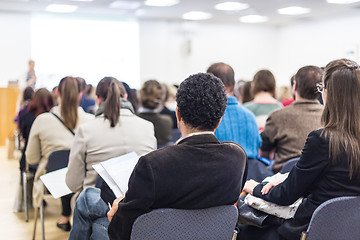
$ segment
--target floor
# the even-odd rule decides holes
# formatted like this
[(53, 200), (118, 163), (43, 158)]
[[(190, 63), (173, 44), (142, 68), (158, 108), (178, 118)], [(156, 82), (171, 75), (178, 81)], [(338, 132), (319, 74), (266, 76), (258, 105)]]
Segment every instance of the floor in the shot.
[[(6, 147), (0, 147), (0, 169), (1, 173), (0, 178), (0, 187), (1, 191), (0, 198), (0, 239), (19, 240), (23, 240), (32, 239), (34, 223), (34, 211), (32, 208), (29, 213), (29, 222), (25, 222), (25, 216), (24, 212), (13, 213), (13, 209), (20, 181), (19, 164), (18, 160), (20, 156), (20, 152), (15, 152), (14, 156), (9, 160)], [(45, 215), (45, 236), (46, 240), (61, 240), (68, 239), (69, 234), (56, 227), (56, 221), (60, 216), (61, 210), (60, 199), (53, 199), (50, 195), (45, 198), (47, 203), (48, 203), (44, 213)], [(41, 224), (39, 219), (38, 221), (36, 235), (36, 239), (42, 240)]]

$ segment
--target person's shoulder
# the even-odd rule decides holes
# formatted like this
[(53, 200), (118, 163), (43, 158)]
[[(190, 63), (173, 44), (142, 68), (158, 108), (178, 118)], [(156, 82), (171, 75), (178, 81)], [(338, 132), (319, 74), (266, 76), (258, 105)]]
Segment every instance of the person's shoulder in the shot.
[(254, 102), (250, 101), (251, 102), (247, 102), (242, 105), (242, 106), (246, 108), (250, 108), (254, 106), (256, 104)]
[[(131, 117), (131, 122), (136, 123), (137, 126), (141, 126), (145, 128), (153, 129), (154, 127), (153, 123), (150, 121), (140, 117), (134, 114)], [(120, 120), (121, 118), (123, 116), (120, 116)]]
[(243, 114), (249, 117), (251, 117), (255, 119), (255, 117), (254, 113), (244, 106), (239, 104), (237, 107), (238, 107), (239, 110), (240, 108), (240, 112), (241, 110)]
[(317, 142), (328, 143), (328, 134), (326, 134), (323, 128), (318, 129), (314, 130), (309, 133), (307, 138), (307, 142)]
[(161, 121), (164, 126), (172, 128), (173, 122), (172, 118), (168, 115), (158, 113), (158, 117), (160, 121)]
[(274, 118), (285, 117), (290, 114), (294, 111), (294, 107), (295, 106), (291, 105), (286, 107), (277, 108), (272, 112), (269, 114), (269, 117)]
[(79, 122), (81, 123), (82, 122), (88, 121), (94, 119), (94, 115), (89, 113), (86, 113), (83, 109), (83, 108), (79, 106), (78, 109)]
[(178, 145), (170, 145), (172, 146), (167, 146), (150, 152), (144, 155), (139, 158), (139, 163), (143, 164), (147, 164), (151, 166), (161, 166), (168, 160), (166, 159), (170, 159), (169, 155), (173, 155), (171, 156), (177, 155), (179, 149)]
[(55, 116), (52, 116), (54, 115), (50, 112), (46, 112), (44, 113), (43, 113), (39, 115), (35, 118), (36, 122), (41, 122), (51, 120), (53, 117), (55, 120)]
[(221, 141), (221, 144), (227, 148), (227, 152), (230, 154), (234, 154), (242, 155), (246, 157), (246, 153), (243, 147), (239, 144), (235, 142), (231, 141)]

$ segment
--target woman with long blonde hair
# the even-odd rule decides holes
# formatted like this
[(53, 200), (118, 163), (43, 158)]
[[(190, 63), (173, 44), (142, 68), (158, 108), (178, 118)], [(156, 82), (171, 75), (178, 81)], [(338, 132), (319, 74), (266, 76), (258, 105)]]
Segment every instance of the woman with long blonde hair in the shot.
[[(39, 207), (42, 203), (41, 201), (44, 190), (44, 187), (40, 179), (40, 176), (46, 173), (46, 168), (49, 156), (52, 152), (60, 150), (69, 150), (72, 144), (74, 137), (73, 132), (75, 132), (78, 125), (93, 118), (93, 115), (85, 113), (78, 105), (81, 94), (79, 82), (74, 77), (65, 77), (60, 82), (58, 88), (58, 93), (60, 100), (60, 106), (57, 106), (51, 109), (52, 112), (40, 114), (35, 120), (31, 128), (26, 153), (26, 159), (29, 164), (39, 164), (35, 175), (33, 193), (33, 202), (35, 207)], [(57, 224), (58, 227), (64, 230), (69, 231), (71, 227), (69, 221), (70, 213), (71, 215), (70, 200), (71, 196), (62, 197), (62, 215)]]

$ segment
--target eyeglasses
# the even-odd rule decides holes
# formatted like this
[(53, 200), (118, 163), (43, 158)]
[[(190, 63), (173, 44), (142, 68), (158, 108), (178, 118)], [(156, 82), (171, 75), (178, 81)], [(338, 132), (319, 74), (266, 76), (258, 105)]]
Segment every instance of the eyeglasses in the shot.
[(316, 84), (317, 92), (322, 93), (323, 93), (325, 87), (324, 87), (323, 83), (318, 83)]

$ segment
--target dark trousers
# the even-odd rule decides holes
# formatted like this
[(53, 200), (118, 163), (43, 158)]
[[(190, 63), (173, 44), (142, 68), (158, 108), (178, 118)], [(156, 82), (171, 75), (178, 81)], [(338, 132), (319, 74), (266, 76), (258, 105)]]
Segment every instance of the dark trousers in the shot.
[(70, 207), (71, 198), (74, 194), (72, 193), (70, 194), (69, 194), (65, 196), (61, 197), (62, 209), (62, 216), (67, 217), (69, 217), (71, 214), (71, 205)]
[(280, 236), (276, 229), (277, 229), (278, 226), (263, 228), (252, 226), (240, 224), (238, 224), (239, 234), (238, 232), (237, 240), (285, 240), (284, 238)]

